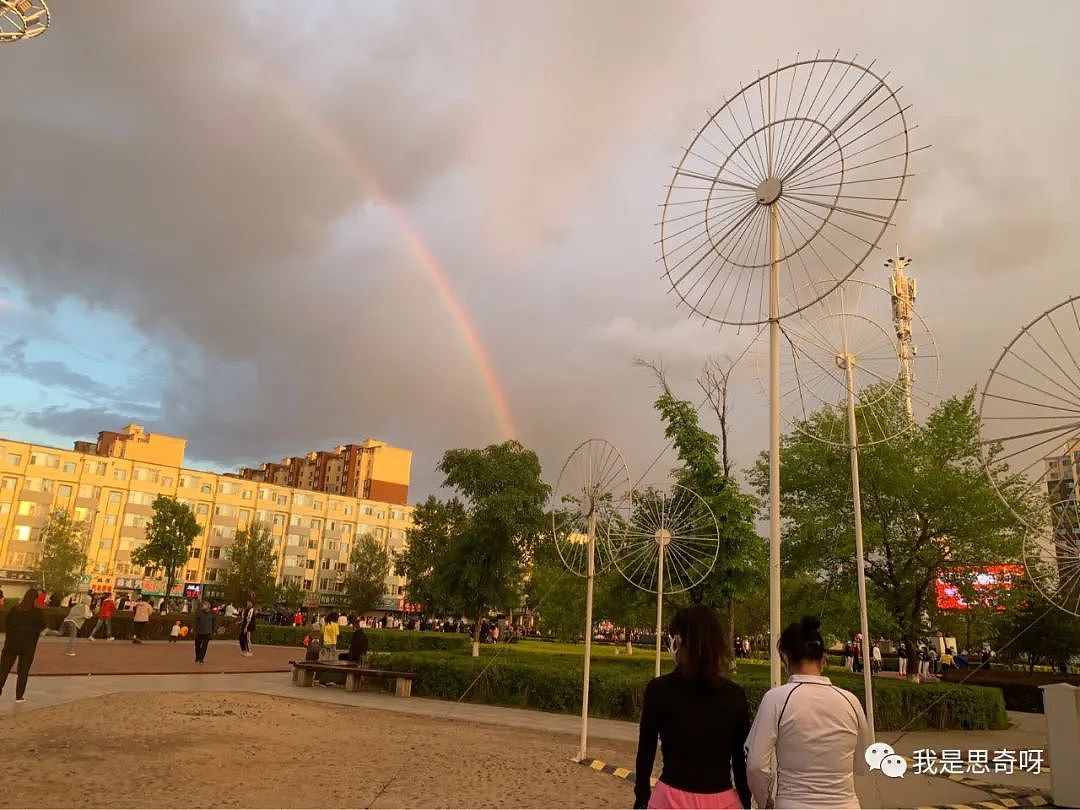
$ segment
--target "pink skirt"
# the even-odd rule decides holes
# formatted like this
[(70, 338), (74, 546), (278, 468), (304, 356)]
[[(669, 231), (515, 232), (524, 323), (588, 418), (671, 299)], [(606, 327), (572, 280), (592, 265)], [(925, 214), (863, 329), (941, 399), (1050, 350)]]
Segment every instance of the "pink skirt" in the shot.
[(743, 807), (737, 792), (734, 788), (718, 793), (707, 794), (684, 791), (670, 786), (658, 780), (652, 791), (648, 805), (651, 810), (727, 810)]

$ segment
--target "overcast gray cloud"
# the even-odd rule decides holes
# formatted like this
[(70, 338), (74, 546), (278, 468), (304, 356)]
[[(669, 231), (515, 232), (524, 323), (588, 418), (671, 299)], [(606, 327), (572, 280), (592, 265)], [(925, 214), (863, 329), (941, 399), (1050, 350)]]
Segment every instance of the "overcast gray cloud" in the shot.
[[(662, 431), (650, 411), (651, 379), (631, 366), (634, 356), (663, 356), (685, 395), (696, 395), (691, 377), (706, 354), (738, 354), (752, 337), (684, 322), (658, 278), (655, 219), (670, 168), (709, 110), (774, 63), (818, 50), (877, 57), (913, 106), (914, 142), (934, 145), (917, 156), (907, 204), (887, 238), (916, 256), (923, 314), (937, 333), (949, 392), (982, 380), (1000, 345), (1036, 313), (1072, 292), (1078, 164), (1071, 150), (1080, 115), (1073, 80), (1080, 62), (1066, 36), (1080, 21), (1074, 4), (791, 4), (785, 7), (697, 3), (338, 4), (298, 17), (275, 1), (217, 6), (210, 26), (180, 0), (152, 4), (56, 2), (53, 29), (36, 41), (0, 50), (0, 122), (9, 145), (0, 155), (0, 274), (42, 312), (66, 295), (121, 314), (162, 358), (138, 399), (161, 400), (156, 429), (188, 436), (191, 457), (222, 464), (277, 456), (373, 435), (415, 448), (418, 490), (437, 483), (432, 470), (443, 448), (503, 439), (474, 359), (411, 244), (417, 233), (443, 268), (488, 347), (525, 443), (539, 450), (553, 478), (564, 454), (591, 434), (620, 443), (639, 470), (663, 447)], [(735, 376), (736, 457), (746, 465), (766, 439), (752, 363)], [(25, 420), (72, 437), (119, 425), (90, 423), (123, 414), (50, 405)], [(867, 274), (883, 280), (876, 254)]]

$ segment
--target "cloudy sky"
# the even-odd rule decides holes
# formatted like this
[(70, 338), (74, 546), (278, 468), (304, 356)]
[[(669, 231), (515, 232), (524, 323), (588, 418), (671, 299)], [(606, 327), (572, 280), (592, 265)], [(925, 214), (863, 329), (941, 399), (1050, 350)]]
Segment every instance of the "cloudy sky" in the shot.
[[(552, 482), (567, 452), (591, 435), (619, 444), (637, 477), (665, 445), (651, 406), (654, 382), (631, 362), (638, 356), (664, 360), (676, 391), (696, 398), (694, 376), (706, 354), (738, 354), (751, 336), (686, 322), (659, 278), (656, 217), (673, 165), (707, 114), (760, 71), (817, 51), (877, 60), (912, 108), (913, 145), (934, 145), (915, 157), (906, 203), (885, 240), (915, 256), (922, 314), (934, 330), (943, 358), (944, 394), (982, 383), (1002, 344), (1035, 315), (1075, 292), (1080, 175), (1076, 32), (1080, 7), (1071, 3), (866, 3), (332, 3), (236, 2), (53, 0), (53, 28), (39, 40), (0, 47), (0, 412), (0, 435), (63, 445), (137, 419), (155, 431), (189, 437), (189, 463), (224, 468), (374, 436), (415, 450), (414, 496), (439, 485), (434, 467), (443, 449), (502, 441), (508, 429), (540, 454)], [(735, 458), (745, 467), (767, 440), (753, 363), (737, 371), (732, 391)], [(884, 281), (881, 253), (867, 261), (867, 277)]]

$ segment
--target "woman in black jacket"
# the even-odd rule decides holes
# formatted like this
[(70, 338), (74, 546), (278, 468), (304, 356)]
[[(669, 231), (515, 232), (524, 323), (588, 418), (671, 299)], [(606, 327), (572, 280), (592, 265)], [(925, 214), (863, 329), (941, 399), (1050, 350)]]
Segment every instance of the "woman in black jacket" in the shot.
[(5, 641), (0, 657), (0, 694), (3, 689), (10, 671), (17, 660), (16, 702), (23, 702), (30, 669), (35, 655), (39, 638), (46, 626), (44, 611), (34, 605), (39, 593), (36, 589), (28, 589), (18, 606), (7, 612), (5, 627)]
[[(751, 806), (745, 763), (744, 746), (750, 727), (750, 710), (743, 687), (721, 676), (721, 662), (729, 648), (716, 613), (702, 604), (679, 610), (669, 628), (670, 643), (677, 665), (672, 673), (651, 680), (645, 689), (636, 766), (635, 808), (676, 808), (691, 807), (736, 808)], [(658, 736), (662, 747), (663, 768), (655, 789), (650, 786)]]

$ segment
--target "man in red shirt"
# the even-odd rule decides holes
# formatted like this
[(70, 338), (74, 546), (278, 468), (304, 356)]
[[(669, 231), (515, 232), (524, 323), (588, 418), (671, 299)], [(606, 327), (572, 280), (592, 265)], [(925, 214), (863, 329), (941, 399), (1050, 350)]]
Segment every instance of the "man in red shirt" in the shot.
[(115, 610), (115, 604), (111, 597), (111, 594), (105, 594), (103, 599), (99, 607), (98, 618), (96, 623), (89, 636), (90, 641), (94, 640), (98, 630), (104, 625), (106, 629), (106, 637), (109, 641), (113, 640), (111, 621)]
[(44, 608), (47, 600), (47, 593), (43, 590), (38, 593), (38, 594), (35, 600), (35, 607), (40, 608)]

